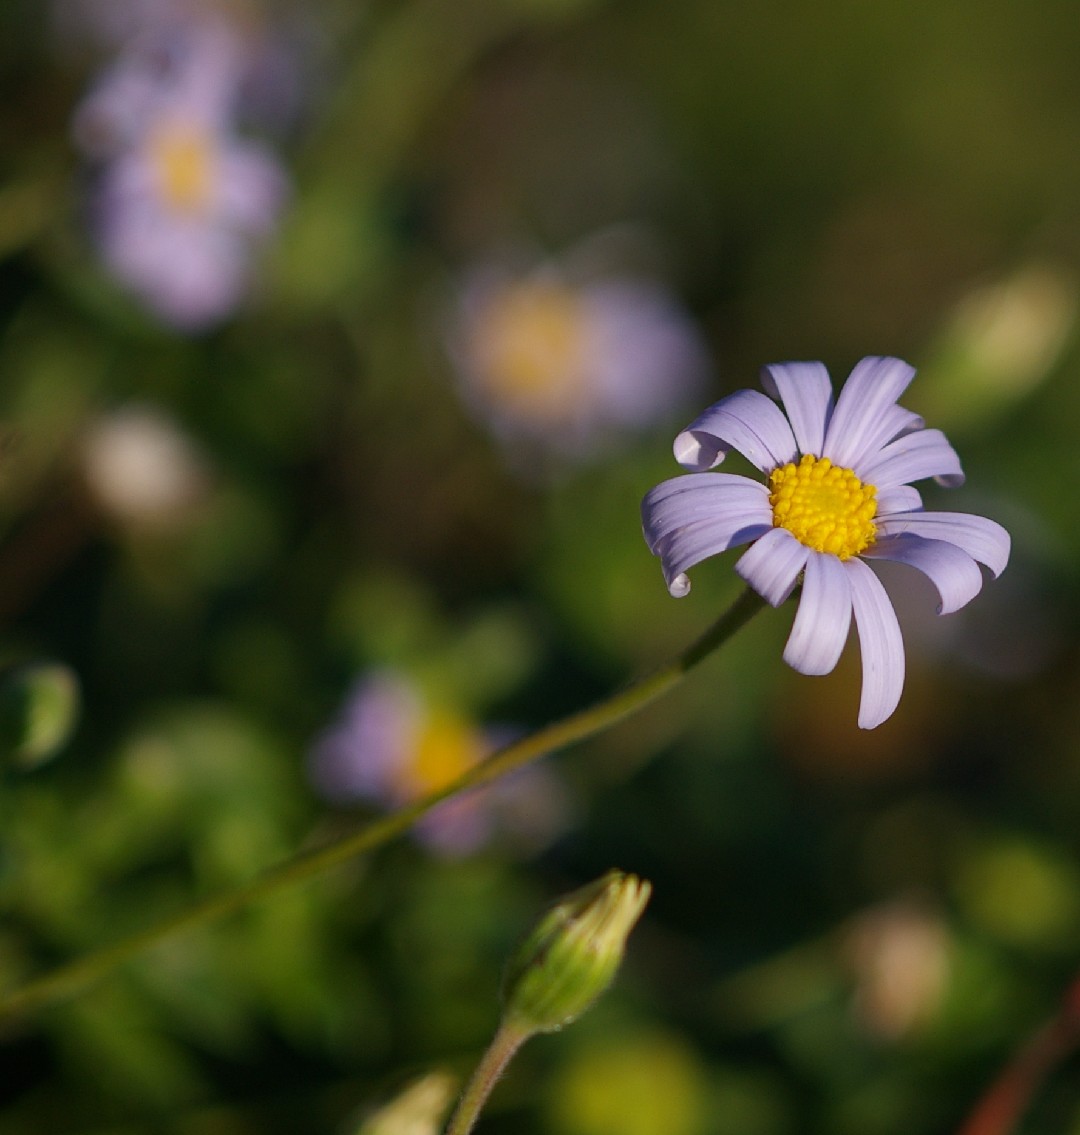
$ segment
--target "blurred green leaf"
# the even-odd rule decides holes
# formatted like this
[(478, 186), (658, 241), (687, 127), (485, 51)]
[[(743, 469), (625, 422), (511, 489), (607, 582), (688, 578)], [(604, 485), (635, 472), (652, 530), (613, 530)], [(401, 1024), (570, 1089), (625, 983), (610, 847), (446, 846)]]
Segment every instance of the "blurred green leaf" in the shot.
[(694, 1050), (675, 1034), (639, 1028), (627, 1034), (578, 1046), (553, 1082), (547, 1102), (553, 1135), (704, 1135), (710, 1128), (707, 1107), (707, 1072)]
[(1037, 840), (1001, 835), (980, 840), (968, 848), (960, 863), (957, 881), (957, 896), (968, 916), (984, 930), (1006, 943), (1037, 949), (1073, 951), (1080, 940), (1080, 873), (1075, 864), (1058, 850)]
[(63, 664), (43, 662), (22, 666), (0, 679), (0, 758), (25, 769), (37, 767), (54, 757), (68, 741), (76, 726), (80, 709), (79, 683), (73, 671)]

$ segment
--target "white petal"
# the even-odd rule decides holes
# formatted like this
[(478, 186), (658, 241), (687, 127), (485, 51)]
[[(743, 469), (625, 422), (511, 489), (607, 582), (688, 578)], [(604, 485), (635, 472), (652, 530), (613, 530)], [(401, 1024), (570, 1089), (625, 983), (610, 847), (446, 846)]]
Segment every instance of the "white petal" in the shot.
[(771, 524), (752, 514), (743, 512), (718, 515), (712, 518), (675, 529), (655, 542), (653, 553), (661, 558), (662, 569), (670, 589), (676, 579), (705, 559), (759, 538), (771, 529)]
[(676, 522), (685, 522), (712, 511), (716, 507), (737, 500), (745, 503), (748, 507), (756, 503), (767, 509), (769, 492), (767, 485), (740, 475), (711, 472), (692, 474), (683, 474), (662, 482), (646, 493), (642, 503), (642, 516), (662, 517), (671, 512), (682, 518)]
[(847, 638), (852, 612), (851, 588), (847, 574), (840, 560), (835, 556), (812, 552), (806, 563), (802, 591), (796, 616), (783, 655), (784, 661), (802, 674), (821, 675), (831, 672), (839, 659)]
[[(761, 536), (773, 525), (757, 511), (734, 508), (699, 519), (691, 523), (659, 529), (652, 525), (644, 532), (654, 554), (663, 558), (669, 574), (677, 574), (705, 558)], [(706, 546), (713, 550), (705, 551)]]
[(928, 540), (909, 532), (880, 539), (862, 554), (867, 557), (905, 563), (923, 572), (931, 581), (938, 591), (940, 599), (938, 614), (946, 614), (960, 609), (978, 594), (982, 585), (982, 573), (976, 562), (970, 555), (954, 544), (939, 540)]
[(811, 550), (802, 544), (784, 528), (773, 528), (752, 545), (736, 563), (735, 570), (747, 583), (773, 606), (777, 606), (789, 597), (808, 558)]
[[(867, 357), (856, 365), (840, 393), (826, 433), (823, 455), (828, 457), (836, 464), (851, 468), (875, 448), (896, 434), (900, 429), (891, 423), (901, 420), (891, 409), (914, 377), (915, 370), (902, 360), (891, 358)], [(882, 437), (883, 428), (893, 430), (887, 437)]]
[(676, 576), (668, 582), (669, 593), (672, 597), (679, 598), (685, 597), (691, 591), (691, 583), (688, 576), (684, 573)]
[[(893, 513), (914, 511), (922, 508), (923, 504), (919, 491), (910, 485), (902, 485), (879, 489), (877, 495), (877, 517), (883, 518)], [(882, 523), (880, 519), (876, 523)]]
[(642, 521), (645, 538), (652, 552), (661, 557), (663, 572), (672, 596), (679, 597), (688, 593), (691, 587), (685, 572), (704, 559), (759, 537), (771, 529), (772, 519), (766, 487), (745, 477), (715, 473), (702, 473), (674, 478), (657, 486), (647, 494), (642, 503)]
[(987, 518), (971, 514), (947, 512), (913, 512), (896, 514), (881, 518), (878, 526), (881, 538), (907, 532), (913, 533), (929, 540), (941, 540), (955, 545), (977, 561), (988, 567), (995, 576), (999, 576), (1007, 564), (1011, 545), (1009, 534), (1001, 525)]
[(740, 390), (720, 401), (708, 409), (677, 436), (674, 445), (675, 458), (681, 465), (694, 471), (709, 469), (720, 463), (731, 449), (736, 449), (762, 471), (771, 470), (792, 460), (796, 455), (796, 444), (790, 425), (777, 405), (760, 391)]
[(862, 466), (869, 462), (882, 447), (896, 439), (923, 429), (926, 425), (923, 418), (899, 405), (893, 404), (882, 414), (875, 428), (867, 432), (863, 442), (860, 455), (855, 464)]
[(767, 487), (744, 476), (710, 473), (682, 475), (662, 483), (648, 492), (642, 502), (642, 521), (645, 538), (653, 553), (659, 553), (661, 544), (685, 528), (715, 521), (722, 524), (732, 517), (751, 516), (758, 522), (770, 525), (772, 519)]
[(657, 545), (654, 553), (660, 556), (663, 571), (672, 595), (679, 598), (691, 589), (685, 573), (695, 565), (710, 557), (760, 538), (772, 530), (770, 521), (763, 522), (754, 514), (743, 513), (720, 518), (716, 518), (679, 529)]
[(863, 682), (858, 723), (861, 728), (874, 728), (884, 722), (894, 711), (899, 701), (904, 683), (905, 661), (902, 637), (893, 607), (882, 585), (870, 568), (858, 559), (852, 557), (843, 564), (849, 578), (853, 610), (859, 637), (863, 674)]
[(821, 455), (825, 432), (833, 404), (833, 392), (830, 377), (824, 365), (819, 362), (793, 362), (781, 364), (771, 364), (762, 368), (761, 375), (762, 384), (767, 393), (781, 400), (790, 423), (800, 452), (806, 454)]
[(870, 456), (854, 470), (862, 481), (871, 483), (880, 489), (906, 484), (932, 477), (948, 487), (963, 484), (964, 476), (958, 455), (940, 430), (932, 429), (906, 435), (885, 446)]

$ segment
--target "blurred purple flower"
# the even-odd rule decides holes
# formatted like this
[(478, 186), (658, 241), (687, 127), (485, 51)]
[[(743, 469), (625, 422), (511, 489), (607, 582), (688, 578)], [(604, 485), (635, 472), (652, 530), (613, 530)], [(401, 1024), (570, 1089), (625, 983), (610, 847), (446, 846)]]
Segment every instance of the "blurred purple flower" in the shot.
[(267, 148), (237, 136), (234, 123), (238, 92), (251, 63), (249, 37), (214, 9), (177, 4), (132, 8), (132, 37), (76, 112), (73, 130), (79, 146), (101, 166), (94, 211), (101, 252), (110, 271), (166, 322), (181, 330), (197, 330), (227, 317), (247, 291), (258, 246), (273, 229), (287, 192), (286, 175)]
[[(363, 800), (385, 809), (396, 809), (450, 783), (497, 748), (506, 738), (481, 729), (453, 710), (430, 704), (408, 677), (398, 671), (375, 671), (355, 683), (337, 720), (316, 739), (309, 753), (309, 776), (318, 793), (329, 801), (343, 805)], [(464, 855), (479, 849), (498, 831), (514, 844), (531, 849), (549, 842), (566, 820), (565, 789), (548, 770), (533, 765), (464, 796), (446, 801), (418, 822), (415, 832), (428, 847), (447, 855)]]
[(73, 46), (90, 41), (113, 48), (121, 46), (169, 21), (177, 21), (193, 8), (192, 0), (54, 0), (52, 7), (53, 25), (60, 38)]
[(181, 105), (163, 109), (136, 147), (116, 159), (104, 173), (98, 203), (101, 247), (108, 268), (167, 322), (184, 330), (196, 330), (228, 316), (247, 290), (258, 242), (272, 230), (286, 193), (285, 174), (266, 149), (230, 134), (222, 123)]
[[(684, 596), (690, 589), (687, 570), (710, 556), (750, 542), (751, 547), (736, 564), (736, 571), (774, 607), (786, 600), (801, 579), (803, 592), (783, 658), (800, 673), (819, 675), (833, 670), (844, 647), (853, 613), (861, 645), (864, 678), (858, 725), (871, 729), (886, 720), (898, 705), (906, 672), (903, 642), (893, 605), (866, 560), (896, 561), (917, 568), (931, 580), (940, 595), (939, 613), (953, 612), (972, 600), (982, 587), (981, 563), (998, 576), (1008, 561), (1011, 538), (998, 523), (980, 516), (924, 511), (920, 494), (909, 482), (931, 477), (948, 486), (964, 481), (958, 457), (940, 430), (925, 430), (923, 420), (896, 403), (916, 371), (899, 359), (869, 357), (855, 367), (834, 404), (832, 385), (824, 365), (815, 362), (780, 364), (763, 368), (763, 386), (783, 407), (759, 391), (741, 390), (713, 405), (676, 437), (674, 449), (679, 463), (695, 472), (662, 483), (645, 496), (642, 507), (645, 538), (661, 563), (672, 596)], [(739, 475), (703, 472), (719, 464), (735, 448), (769, 478), (767, 485)]]
[(549, 264), (523, 274), (492, 267), (475, 270), (463, 283), (449, 345), (467, 403), (509, 448), (523, 442), (566, 457), (583, 457), (618, 434), (647, 427), (700, 387), (709, 369), (704, 345), (695, 326), (667, 289), (647, 277), (610, 275), (584, 282), (573, 281), (560, 266)]
[(169, 109), (183, 106), (188, 114), (204, 120), (229, 121), (245, 63), (244, 43), (236, 28), (225, 20), (204, 12), (197, 20), (175, 5), (155, 7), (132, 25), (131, 33), (76, 110), (72, 126), (76, 144), (92, 159), (105, 160), (139, 143), (146, 130)]
[[(79, 148), (92, 159), (105, 160), (137, 142), (145, 125), (155, 119), (163, 108), (183, 103), (195, 112), (226, 122), (238, 121), (280, 134), (292, 125), (303, 100), (303, 60), (311, 45), (302, 45), (304, 26), (294, 24), (285, 29), (261, 19), (253, 7), (245, 18), (202, 4), (163, 0), (133, 4), (114, 1), (93, 6), (112, 16), (114, 34), (97, 37), (111, 42), (116, 54), (76, 110), (72, 133)], [(83, 11), (82, 22), (90, 23), (95, 11)], [(80, 0), (82, 8), (89, 8), (90, 0)]]

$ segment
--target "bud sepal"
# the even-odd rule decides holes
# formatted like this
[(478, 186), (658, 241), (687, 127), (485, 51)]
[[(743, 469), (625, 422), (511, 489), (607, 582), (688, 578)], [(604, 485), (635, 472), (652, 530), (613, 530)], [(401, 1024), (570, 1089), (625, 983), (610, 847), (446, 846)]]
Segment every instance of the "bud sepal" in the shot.
[(565, 897), (550, 910), (511, 957), (504, 980), (505, 1019), (528, 1033), (557, 1031), (580, 1016), (610, 985), (622, 961), (627, 937), (645, 908), (651, 892), (651, 884), (634, 876), (613, 869), (597, 880)]

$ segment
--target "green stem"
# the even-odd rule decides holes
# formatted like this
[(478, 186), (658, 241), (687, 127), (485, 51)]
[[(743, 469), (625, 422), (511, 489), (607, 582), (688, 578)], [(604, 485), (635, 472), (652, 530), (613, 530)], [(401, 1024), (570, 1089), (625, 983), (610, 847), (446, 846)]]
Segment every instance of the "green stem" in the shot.
[(0, 998), (0, 1021), (28, 1013), (72, 995), (172, 934), (211, 922), (294, 883), (298, 883), (392, 840), (442, 802), (511, 772), (544, 755), (598, 734), (639, 710), (678, 684), (685, 674), (725, 642), (766, 604), (750, 588), (697, 640), (666, 665), (592, 707), (573, 714), (499, 750), (446, 787), (329, 844), (299, 854), (238, 887), (213, 896), (138, 933), (61, 966)]
[(531, 1033), (504, 1021), (478, 1064), (462, 1096), (446, 1129), (445, 1135), (469, 1135), (496, 1082), (520, 1047)]

